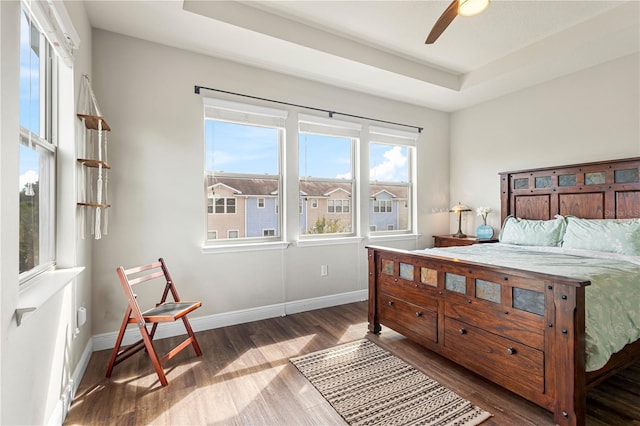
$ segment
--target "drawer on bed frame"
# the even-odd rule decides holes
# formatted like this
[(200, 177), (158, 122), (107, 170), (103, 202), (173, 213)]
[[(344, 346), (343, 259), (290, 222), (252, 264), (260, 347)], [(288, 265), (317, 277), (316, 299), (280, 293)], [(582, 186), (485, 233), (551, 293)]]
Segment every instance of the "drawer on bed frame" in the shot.
[(445, 316), (444, 323), (444, 352), (453, 360), (499, 384), (525, 396), (544, 393), (544, 353), (528, 346), (499, 336), (468, 324)]
[(435, 309), (408, 302), (385, 293), (380, 293), (378, 302), (380, 319), (384, 324), (402, 334), (428, 346), (438, 343), (438, 321), (437, 304)]
[(447, 294), (444, 312), (446, 316), (477, 327), (495, 334), (540, 350), (544, 350), (544, 335), (546, 328), (543, 316), (523, 311), (498, 303), (492, 303), (469, 297), (460, 297), (456, 295)]

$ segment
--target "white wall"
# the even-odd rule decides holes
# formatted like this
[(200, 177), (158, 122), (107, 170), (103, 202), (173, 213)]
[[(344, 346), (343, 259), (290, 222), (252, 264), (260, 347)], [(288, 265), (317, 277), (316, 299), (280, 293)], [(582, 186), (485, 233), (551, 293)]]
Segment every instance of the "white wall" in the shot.
[[(640, 56), (637, 54), (625, 57), (454, 113), (451, 119), (451, 202), (459, 200), (474, 208), (481, 206), (491, 206), (494, 210), (487, 223), (498, 230), (500, 226), (499, 172), (549, 166), (640, 156)], [(472, 234), (481, 221), (473, 211), (466, 214), (462, 230)]]
[[(0, 51), (2, 58), (0, 69), (0, 183), (0, 280), (2, 284), (0, 288), (0, 424), (43, 424), (53, 421), (61, 421), (63, 413), (61, 397), (68, 395), (72, 378), (78, 385), (81, 372), (90, 352), (91, 336), (91, 324), (87, 324), (76, 332), (75, 313), (77, 307), (83, 305), (91, 309), (90, 265), (86, 263), (91, 255), (89, 242), (78, 240), (75, 227), (75, 162), (73, 132), (59, 141), (58, 169), (59, 192), (58, 197), (58, 261), (61, 267), (83, 265), (88, 267), (75, 281), (46, 302), (34, 312), (26, 315), (21, 326), (17, 326), (14, 312), (20, 301), (18, 285), (18, 151), (19, 119), (18, 115), (19, 93), (19, 34), (20, 2), (3, 0), (0, 4)], [(91, 58), (90, 54), (91, 36), (90, 27), (82, 3), (68, 2), (67, 7), (84, 44), (77, 57), (75, 69), (63, 72), (60, 77), (67, 88), (67, 94), (76, 100), (80, 73), (90, 71)], [(74, 107), (70, 106), (63, 112), (66, 123), (73, 127)]]
[[(421, 126), (425, 128), (419, 139), (418, 154), (420, 193), (418, 202), (421, 238), (419, 242), (399, 242), (397, 246), (412, 248), (431, 244), (431, 234), (447, 230), (449, 214), (438, 212), (448, 206), (448, 135), (449, 121), (448, 114), (370, 96), (184, 51), (96, 29), (93, 44), (95, 93), (111, 128), (109, 162), (112, 167), (109, 177), (111, 207), (109, 235), (95, 244), (93, 260), (93, 334), (116, 332), (119, 327), (126, 302), (115, 273), (117, 265), (132, 266), (164, 257), (184, 299), (202, 299), (203, 305), (194, 318), (367, 289), (364, 243), (315, 247), (299, 247), (294, 244), (283, 250), (203, 255), (201, 251), (204, 236), (205, 204), (203, 188), (203, 115), (201, 96), (194, 94), (194, 84), (267, 98)], [(287, 165), (297, 167), (296, 111), (292, 111), (288, 134)], [(297, 206), (297, 202), (290, 204), (288, 226), (296, 230)], [(288, 194), (296, 194), (296, 175), (286, 175)], [(320, 264), (329, 265), (329, 277), (320, 277)], [(246, 99), (227, 97), (240, 103)]]

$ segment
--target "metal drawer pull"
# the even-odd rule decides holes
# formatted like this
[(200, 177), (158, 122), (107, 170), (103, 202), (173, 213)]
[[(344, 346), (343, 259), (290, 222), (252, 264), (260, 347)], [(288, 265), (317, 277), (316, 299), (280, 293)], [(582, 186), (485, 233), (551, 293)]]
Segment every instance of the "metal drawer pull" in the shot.
[(393, 301), (389, 301), (388, 304), (389, 306), (393, 306), (394, 304), (394, 302)]
[(462, 336), (463, 335), (467, 333), (466, 329), (462, 328), (460, 330), (459, 328), (459, 332)]
[(515, 348), (511, 347), (510, 346), (507, 350), (507, 352), (511, 355), (515, 355), (517, 352)]
[(417, 312), (415, 313), (416, 317), (420, 317), (422, 316), (422, 312)]

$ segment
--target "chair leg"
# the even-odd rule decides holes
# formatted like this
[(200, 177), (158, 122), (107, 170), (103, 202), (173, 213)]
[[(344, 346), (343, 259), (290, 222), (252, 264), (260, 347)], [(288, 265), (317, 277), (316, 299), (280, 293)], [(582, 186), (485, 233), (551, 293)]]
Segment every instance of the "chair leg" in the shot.
[(192, 329), (189, 321), (187, 317), (183, 315), (182, 319), (188, 335), (192, 340), (192, 345), (196, 354), (196, 356), (201, 356), (202, 352), (198, 342)]
[(116, 364), (116, 360), (121, 347), (122, 342), (128, 323), (130, 315), (131, 315), (132, 309), (129, 307), (125, 313), (123, 321), (111, 356), (106, 374), (107, 379), (111, 376), (113, 369)]
[(155, 370), (162, 385), (163, 386), (167, 386), (168, 382), (163, 369), (152, 342), (151, 338), (145, 324), (145, 326), (139, 327), (147, 351)]

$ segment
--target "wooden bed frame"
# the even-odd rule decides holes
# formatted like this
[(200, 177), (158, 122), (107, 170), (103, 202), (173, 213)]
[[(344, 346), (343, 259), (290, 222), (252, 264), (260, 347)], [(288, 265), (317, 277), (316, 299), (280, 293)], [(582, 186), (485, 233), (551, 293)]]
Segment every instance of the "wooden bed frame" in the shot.
[[(368, 317), (370, 333), (380, 333), (382, 324), (554, 413), (554, 419), (557, 425), (585, 425), (586, 389), (640, 360), (640, 340), (628, 345), (612, 357), (604, 368), (586, 374), (585, 335), (585, 289), (591, 282), (571, 278), (470, 262), (401, 250), (368, 246), (369, 302)], [(501, 173), (501, 213), (502, 221), (509, 215), (531, 219), (551, 219), (557, 214), (578, 216), (584, 218), (640, 218), (640, 157), (626, 159)], [(489, 301), (475, 290), (479, 282), (498, 288), (497, 300)], [(447, 284), (450, 276), (462, 283), (462, 290), (454, 291)], [(530, 297), (539, 302), (537, 311), (521, 301)]]

